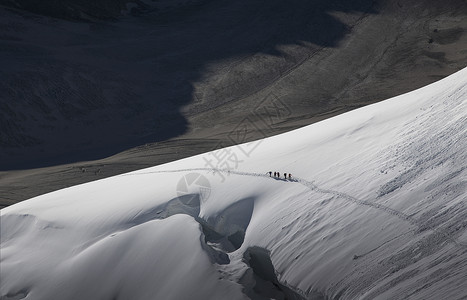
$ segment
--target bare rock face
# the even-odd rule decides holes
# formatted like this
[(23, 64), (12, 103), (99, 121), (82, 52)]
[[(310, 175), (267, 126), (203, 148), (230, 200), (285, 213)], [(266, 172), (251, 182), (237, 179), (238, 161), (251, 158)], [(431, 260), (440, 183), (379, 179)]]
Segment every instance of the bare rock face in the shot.
[[(60, 1), (0, 0), (0, 145), (0, 171), (56, 166), (53, 171), (37, 171), (24, 177), (4, 172), (0, 182), (0, 192), (9, 203), (62, 187), (181, 158), (233, 144), (254, 140), (300, 127), (334, 115), (416, 89), (456, 72), (467, 65), (467, 0), (431, 0), (401, 1), (389, 0), (324, 0), (156, 1), (86, 1)], [(105, 158), (120, 153), (104, 162), (91, 163), (93, 172), (62, 172), (61, 164)], [(237, 135), (242, 129), (247, 134)]]
[(31, 0), (20, 0), (18, 1), (2, 0), (1, 3), (7, 6), (31, 12), (42, 15), (58, 18), (72, 20), (101, 19), (110, 19), (117, 18), (120, 14), (121, 10), (125, 8), (125, 6), (128, 1), (124, 0), (118, 0), (114, 1), (110, 0), (101, 0), (97, 1), (83, 0), (66, 0), (62, 1), (52, 0), (37, 1)]
[(206, 1), (206, 0), (110, 0), (101, 0), (97, 1), (87, 0), (63, 0), (65, 1), (51, 0), (38, 1), (30, 0), (1, 0), (0, 4), (13, 8), (23, 10), (37, 14), (66, 20), (81, 21), (116, 20), (120, 17), (126, 15), (138, 15), (150, 12), (161, 12), (184, 9), (190, 8)]

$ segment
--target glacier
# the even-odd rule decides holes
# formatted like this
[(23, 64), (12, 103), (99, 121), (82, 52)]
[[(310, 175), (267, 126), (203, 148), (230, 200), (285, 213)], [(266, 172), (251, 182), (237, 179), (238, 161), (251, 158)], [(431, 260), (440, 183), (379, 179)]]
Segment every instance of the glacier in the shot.
[[(283, 134), (52, 192), (16, 204), (1, 210), (0, 283), (0, 299), (467, 299), (467, 68), (458, 72), (426, 87)], [(282, 177), (270, 176), (268, 172), (278, 171)], [(291, 173), (291, 178), (284, 178), (283, 172)]]

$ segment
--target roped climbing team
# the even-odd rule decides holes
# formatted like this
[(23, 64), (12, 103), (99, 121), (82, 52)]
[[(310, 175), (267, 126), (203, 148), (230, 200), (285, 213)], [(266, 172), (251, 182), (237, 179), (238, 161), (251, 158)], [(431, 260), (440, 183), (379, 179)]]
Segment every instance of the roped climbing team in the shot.
[[(278, 178), (282, 177), (280, 175), (280, 172), (275, 172), (269, 171), (268, 173), (270, 177), (274, 176), (274, 177)], [(288, 173), (288, 179), (291, 179), (292, 178), (290, 173)], [(284, 173), (284, 179), (287, 179), (287, 173)]]

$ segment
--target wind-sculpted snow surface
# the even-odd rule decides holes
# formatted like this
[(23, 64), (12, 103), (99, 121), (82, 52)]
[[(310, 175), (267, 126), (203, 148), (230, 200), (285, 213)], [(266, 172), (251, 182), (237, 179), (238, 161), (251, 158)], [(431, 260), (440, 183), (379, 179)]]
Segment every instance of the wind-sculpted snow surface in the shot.
[[(425, 88), (306, 127), (249, 144), (241, 145), (122, 175), (46, 194), (1, 210), (1, 238), (0, 299), (327, 299), (467, 299), (467, 168), (467, 68)], [(225, 158), (231, 168), (223, 169), (208, 168), (206, 162), (214, 155)], [(269, 172), (292, 173), (292, 179), (269, 176)], [(255, 149), (246, 155), (242, 149)]]

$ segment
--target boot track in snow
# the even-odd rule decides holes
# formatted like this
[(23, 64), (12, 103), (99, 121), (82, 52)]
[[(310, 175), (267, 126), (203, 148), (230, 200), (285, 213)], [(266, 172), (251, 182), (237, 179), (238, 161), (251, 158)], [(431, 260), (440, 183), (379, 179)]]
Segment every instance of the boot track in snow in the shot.
[[(290, 179), (284, 179), (280, 178), (282, 181), (299, 183), (313, 191), (319, 193), (332, 195), (361, 206), (367, 206), (379, 210), (397, 217), (402, 220), (407, 222), (421, 229), (422, 225), (417, 219), (406, 214), (400, 211), (396, 210), (384, 205), (364, 200), (361, 200), (347, 194), (335, 190), (319, 188), (315, 183), (297, 177)], [(216, 173), (235, 174), (233, 175), (247, 176), (260, 177), (277, 180), (278, 178), (271, 177), (266, 174), (223, 169), (207, 168), (192, 168), (188, 169), (168, 170), (125, 174), (120, 176), (131, 176), (151, 174), (162, 173), (176, 173), (180, 172), (203, 171)], [(439, 229), (429, 226), (428, 230), (438, 234), (451, 242), (458, 247), (467, 248), (467, 244), (461, 243), (449, 234)], [(426, 229), (426, 224), (422, 226)]]

